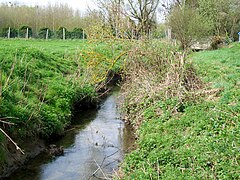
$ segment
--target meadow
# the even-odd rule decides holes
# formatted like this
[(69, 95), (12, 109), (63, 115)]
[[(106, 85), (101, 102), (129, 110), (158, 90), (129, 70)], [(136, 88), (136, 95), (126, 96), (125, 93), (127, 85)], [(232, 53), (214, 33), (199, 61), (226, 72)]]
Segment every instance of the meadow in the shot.
[[(120, 73), (122, 68), (121, 56), (126, 49), (125, 44), (118, 42), (109, 42), (72, 40), (72, 41), (51, 40), (47, 41), (42, 40), (6, 39), (0, 39), (0, 112), (1, 128), (20, 145), (29, 138), (38, 137), (47, 138), (53, 135), (61, 135), (71, 122), (71, 118), (75, 110), (87, 105), (95, 104), (99, 101), (99, 97), (106, 86), (106, 82), (110, 74)], [(0, 137), (1, 145), (0, 150), (0, 163), (4, 164), (8, 152), (6, 151), (7, 145), (7, 139), (1, 132)]]

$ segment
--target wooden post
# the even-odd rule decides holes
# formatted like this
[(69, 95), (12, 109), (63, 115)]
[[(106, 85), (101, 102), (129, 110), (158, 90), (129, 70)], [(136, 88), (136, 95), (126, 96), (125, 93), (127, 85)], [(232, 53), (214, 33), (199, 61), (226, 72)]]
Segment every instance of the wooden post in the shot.
[(63, 28), (63, 40), (65, 40), (65, 28)]
[(26, 38), (27, 40), (29, 36), (28, 37), (29, 29), (27, 27)]
[(85, 34), (83, 29), (83, 35), (82, 39), (84, 40), (85, 38)]
[(46, 40), (48, 40), (49, 30), (50, 29), (47, 29), (46, 36)]
[(168, 27), (167, 32), (167, 37), (169, 41), (172, 39), (171, 35), (172, 31), (171, 33), (171, 28)]
[(11, 28), (9, 26), (8, 33), (8, 39), (10, 39)]

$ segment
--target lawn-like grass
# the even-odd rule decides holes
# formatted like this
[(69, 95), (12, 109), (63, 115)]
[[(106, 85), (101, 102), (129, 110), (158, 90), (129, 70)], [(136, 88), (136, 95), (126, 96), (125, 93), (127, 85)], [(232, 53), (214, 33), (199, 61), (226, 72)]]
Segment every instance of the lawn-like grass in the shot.
[(125, 174), (124, 179), (240, 179), (240, 44), (233, 44), (228, 47), (213, 51), (206, 51), (190, 54), (188, 61), (192, 61), (198, 75), (205, 84), (205, 88), (199, 91), (205, 95), (195, 102), (185, 102), (183, 108), (179, 113), (173, 114), (172, 109), (177, 106), (176, 101), (170, 99), (164, 101), (160, 100), (145, 108), (143, 123), (137, 132), (139, 137), (138, 143), (139, 147), (127, 156), (122, 169)]

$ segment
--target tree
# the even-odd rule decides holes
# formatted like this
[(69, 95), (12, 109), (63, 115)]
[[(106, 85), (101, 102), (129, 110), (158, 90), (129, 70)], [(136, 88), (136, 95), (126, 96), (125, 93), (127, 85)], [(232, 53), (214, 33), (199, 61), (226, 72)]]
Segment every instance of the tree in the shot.
[(186, 49), (191, 46), (194, 40), (200, 39), (204, 37), (208, 37), (211, 33), (212, 27), (212, 25), (208, 23), (209, 22), (204, 19), (204, 17), (199, 14), (199, 12), (192, 8), (187, 6), (183, 7), (175, 6), (177, 7), (174, 7), (170, 14), (168, 18), (169, 25), (172, 29), (174, 36), (180, 41), (182, 49)]
[(124, 6), (124, 0), (97, 0), (97, 5), (98, 3), (99, 10), (103, 19), (103, 23), (110, 27), (113, 35), (117, 37), (123, 36), (122, 35), (124, 30), (123, 29), (125, 23)]
[(237, 33), (240, 21), (240, 13), (239, 15), (240, 7), (240, 1), (238, 0), (199, 0), (199, 10), (201, 14), (213, 24), (214, 28), (214, 34), (220, 36), (227, 36), (231, 38), (238, 34)]
[(155, 16), (156, 18), (156, 13), (160, 0), (127, 0), (129, 9), (129, 14), (133, 19), (137, 21), (138, 25), (138, 33), (146, 34), (150, 33), (150, 32), (154, 25), (156, 21)]

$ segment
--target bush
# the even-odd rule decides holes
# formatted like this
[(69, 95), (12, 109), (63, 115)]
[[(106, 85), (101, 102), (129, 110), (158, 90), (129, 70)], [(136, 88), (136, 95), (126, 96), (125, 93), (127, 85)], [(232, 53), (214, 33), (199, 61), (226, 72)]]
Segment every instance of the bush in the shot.
[(28, 38), (32, 37), (32, 28), (28, 26), (22, 26), (19, 30), (19, 36), (22, 38), (26, 38), (27, 36), (27, 28), (28, 30)]
[(68, 29), (64, 27), (60, 27), (56, 32), (56, 38), (61, 39), (63, 39), (63, 29), (65, 29), (65, 39), (67, 39), (71, 38), (71, 33), (67, 30)]
[(72, 32), (71, 33), (71, 38), (74, 39), (86, 39), (87, 37), (87, 36), (84, 32), (82, 28), (74, 28)]
[[(16, 29), (12, 28), (10, 30), (10, 38), (14, 38), (18, 36), (18, 33)], [(8, 34), (9, 28), (3, 28), (1, 33), (1, 37), (8, 37)]]
[(208, 36), (211, 35), (212, 27), (211, 23), (207, 23), (209, 22), (201, 15), (199, 13), (197, 10), (187, 7), (183, 7), (185, 8), (177, 7), (173, 8), (173, 9), (169, 17), (168, 16), (169, 25), (172, 29), (173, 34), (176, 38), (176, 39), (180, 41), (181, 45), (182, 48), (185, 49), (191, 46), (193, 42), (193, 40), (197, 40)]
[(38, 35), (40, 37), (38, 38), (45, 39), (46, 39), (47, 31), (48, 29), (48, 38), (51, 38), (53, 34), (53, 32), (48, 28), (41, 28)]

